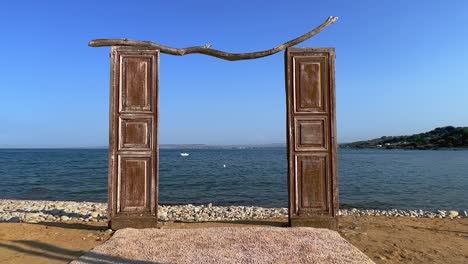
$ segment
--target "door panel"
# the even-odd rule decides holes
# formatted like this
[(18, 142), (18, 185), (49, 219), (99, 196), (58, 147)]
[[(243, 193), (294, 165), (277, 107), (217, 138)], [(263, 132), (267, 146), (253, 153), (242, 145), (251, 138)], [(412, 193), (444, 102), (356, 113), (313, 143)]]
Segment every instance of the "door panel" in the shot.
[(295, 132), (296, 130), (295, 139), (295, 151), (308, 151), (321, 150), (326, 151), (328, 148), (328, 140), (325, 139), (328, 137), (327, 121), (327, 117), (317, 117), (313, 118), (305, 117), (296, 117), (295, 120)]
[(121, 138), (119, 146), (119, 150), (129, 150), (133, 149), (138, 150), (150, 150), (152, 141), (152, 117), (138, 116), (140, 117), (121, 117), (119, 127)]
[(298, 203), (298, 214), (307, 213), (307, 211), (320, 211), (326, 214), (328, 209), (327, 192), (327, 178), (328, 174), (327, 169), (327, 156), (299, 155), (301, 156), (296, 156), (297, 178), (297, 197), (301, 197)]
[(147, 56), (136, 54), (124, 54), (121, 58), (121, 89), (121, 112), (142, 111), (151, 111), (151, 102), (152, 72), (153, 58)]
[(119, 182), (119, 187), (118, 195), (120, 196), (118, 200), (120, 202), (118, 207), (120, 212), (149, 212), (151, 204), (150, 199), (151, 171), (151, 157), (139, 157), (125, 156), (119, 155), (119, 170), (118, 174)]
[(328, 88), (327, 84), (328, 80), (327, 74), (328, 64), (326, 57), (322, 56), (309, 56), (306, 54), (292, 57), (292, 67), (295, 69), (291, 72), (293, 78), (295, 111), (296, 113), (307, 112), (311, 112), (324, 113), (328, 111)]
[(157, 223), (158, 156), (158, 76), (159, 50), (146, 50), (122, 47), (113, 47), (111, 51), (111, 73), (110, 146), (109, 173), (109, 211), (111, 227), (115, 229), (126, 227), (154, 227)]
[(321, 49), (301, 48), (289, 48), (285, 55), (287, 105), (288, 157), (289, 213), (291, 225), (317, 225), (333, 228), (336, 223), (336, 215), (338, 207), (337, 162), (337, 152), (335, 114), (334, 54), (334, 49), (330, 48)]

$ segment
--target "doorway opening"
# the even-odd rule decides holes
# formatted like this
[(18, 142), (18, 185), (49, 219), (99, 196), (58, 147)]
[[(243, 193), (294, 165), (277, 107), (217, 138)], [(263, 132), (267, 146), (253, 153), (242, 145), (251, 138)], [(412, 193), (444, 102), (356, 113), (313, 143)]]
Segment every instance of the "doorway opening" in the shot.
[[(227, 62), (201, 56), (184, 58), (161, 56), (161, 64), (168, 65), (161, 69), (160, 78), (160, 106), (159, 205), (190, 204), (196, 205), (264, 207), (287, 208), (287, 173), (286, 138), (284, 126), (286, 117), (284, 81), (284, 71), (281, 56), (273, 56), (260, 60), (251, 61)], [(205, 69), (202, 74), (192, 75), (190, 69), (197, 66)], [(176, 78), (175, 72), (187, 72), (183, 79)], [(180, 156), (186, 152), (189, 156)]]

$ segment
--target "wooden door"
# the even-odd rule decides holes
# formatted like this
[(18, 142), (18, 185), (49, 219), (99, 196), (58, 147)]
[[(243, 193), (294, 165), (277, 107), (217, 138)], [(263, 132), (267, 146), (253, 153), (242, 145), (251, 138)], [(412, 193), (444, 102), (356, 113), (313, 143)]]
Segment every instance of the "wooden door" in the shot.
[(335, 54), (333, 48), (288, 48), (285, 55), (287, 106), (287, 125), (289, 214), (290, 226), (310, 226), (336, 228), (337, 224), (336, 218), (338, 206), (337, 159), (336, 126), (335, 121), (335, 89), (334, 64)]
[(109, 206), (110, 228), (115, 229), (127, 227), (153, 227), (157, 225), (158, 181), (158, 94), (159, 50), (144, 50), (131, 48), (113, 47), (111, 51), (111, 87), (110, 120), (109, 177), (108, 181), (109, 187)]

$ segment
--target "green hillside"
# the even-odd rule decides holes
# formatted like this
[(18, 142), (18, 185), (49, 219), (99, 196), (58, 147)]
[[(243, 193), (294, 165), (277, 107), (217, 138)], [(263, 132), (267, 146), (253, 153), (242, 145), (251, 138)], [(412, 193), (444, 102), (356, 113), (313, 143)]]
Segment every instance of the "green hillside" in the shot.
[(384, 136), (380, 138), (366, 141), (353, 142), (353, 143), (340, 144), (340, 148), (372, 148), (395, 149), (429, 149), (452, 148), (468, 148), (468, 127), (459, 127), (448, 126), (444, 127), (440, 127), (428, 132), (406, 136)]

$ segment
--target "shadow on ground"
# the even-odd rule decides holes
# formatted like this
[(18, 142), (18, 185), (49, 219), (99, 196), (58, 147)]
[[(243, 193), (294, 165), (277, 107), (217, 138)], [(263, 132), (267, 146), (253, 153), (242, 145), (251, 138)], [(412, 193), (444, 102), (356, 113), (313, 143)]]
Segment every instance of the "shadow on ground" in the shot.
[(79, 264), (109, 264), (113, 263), (132, 264), (163, 264), (159, 262), (158, 262), (130, 259), (112, 256), (91, 252), (90, 252), (85, 255), (79, 259)]
[(123, 263), (124, 264), (128, 263), (137, 264), (160, 264), (157, 262), (147, 261), (143, 261), (112, 256), (91, 252), (87, 253), (84, 251), (79, 250), (75, 251), (59, 247), (49, 244), (35, 241), (23, 240), (13, 240), (8, 242), (13, 243), (11, 244), (0, 243), (0, 247), (4, 248), (24, 254), (40, 257), (50, 260), (54, 260), (70, 262), (78, 258), (86, 253), (80, 260), (80, 263), (91, 264)]
[(287, 219), (275, 218), (276, 219), (264, 220), (233, 220), (215, 221), (193, 222), (176, 221), (172, 222), (159, 222), (160, 226), (159, 227), (163, 229), (172, 228), (184, 228), (182, 229), (191, 228), (216, 227), (220, 227), (237, 226), (235, 225), (244, 226), (261, 226), (284, 227), (288, 227), (289, 225)]
[(90, 230), (103, 231), (107, 229), (107, 224), (105, 225), (96, 225), (79, 223), (61, 222), (38, 222), (40, 223), (35, 223), (35, 225), (40, 225), (52, 227), (57, 227), (69, 229), (77, 229)]
[(35, 241), (21, 240), (12, 240), (10, 244), (0, 243), (0, 247), (14, 251), (24, 254), (45, 258), (51, 260), (68, 261), (68, 262), (73, 260), (84, 254), (85, 252), (80, 250), (76, 251), (66, 249), (62, 248), (49, 244)]
[(254, 226), (252, 225), (265, 226), (284, 227), (288, 227), (288, 223), (283, 221), (269, 221), (251, 220), (241, 220), (237, 221), (219, 221), (203, 222), (206, 223), (210, 223), (233, 224), (245, 225)]

